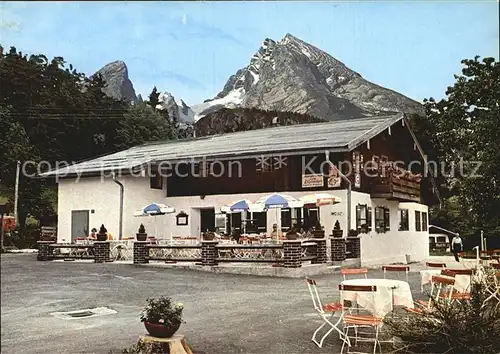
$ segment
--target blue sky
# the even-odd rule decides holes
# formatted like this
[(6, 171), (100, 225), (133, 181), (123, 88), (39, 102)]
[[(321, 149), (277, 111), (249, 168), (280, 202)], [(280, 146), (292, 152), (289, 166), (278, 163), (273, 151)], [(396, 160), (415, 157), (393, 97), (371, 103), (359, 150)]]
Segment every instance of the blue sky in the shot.
[(162, 91), (168, 91), (190, 104), (195, 104), (215, 95), (222, 88), (228, 77), (247, 64), (266, 37), (278, 40), (289, 33), (324, 50), (372, 82), (395, 90), (417, 100), (432, 96), (442, 98), (447, 87), (454, 82), (453, 74), (460, 72), (460, 60), (478, 55), (498, 57), (498, 5), (497, 1), (444, 2), (424, 1), (402, 2), (260, 2), (37, 2), (33, 3), (5, 2), (0, 3), (0, 43), (5, 47), (14, 46), (26, 53), (43, 53), (49, 56), (62, 56), (80, 71), (91, 74), (107, 63), (116, 60), (124, 60), (129, 68), (129, 74), (137, 93), (147, 96), (155, 84)]

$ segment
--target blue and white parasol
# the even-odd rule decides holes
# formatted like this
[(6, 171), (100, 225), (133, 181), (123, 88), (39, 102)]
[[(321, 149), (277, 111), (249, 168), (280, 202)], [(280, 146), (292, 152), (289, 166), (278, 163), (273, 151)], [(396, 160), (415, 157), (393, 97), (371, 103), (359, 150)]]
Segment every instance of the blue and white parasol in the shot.
[(148, 205), (147, 205), (138, 210), (134, 213), (134, 216), (149, 216), (162, 215), (175, 212), (175, 209), (164, 204), (157, 203), (153, 203)]
[(243, 199), (231, 203), (225, 206), (221, 207), (221, 211), (228, 213), (233, 212), (240, 212), (249, 210), (251, 205), (253, 204), (250, 200), (244, 199)]
[(303, 206), (303, 202), (293, 197), (287, 195), (275, 193), (273, 194), (267, 195), (258, 199), (255, 203), (252, 209), (259, 209), (259, 207), (264, 210), (278, 208), (299, 208)]

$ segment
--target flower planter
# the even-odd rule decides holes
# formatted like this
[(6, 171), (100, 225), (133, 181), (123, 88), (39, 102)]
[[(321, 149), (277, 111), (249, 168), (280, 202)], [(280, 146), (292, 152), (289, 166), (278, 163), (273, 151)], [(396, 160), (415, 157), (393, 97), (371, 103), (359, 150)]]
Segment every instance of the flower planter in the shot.
[(296, 240), (298, 237), (297, 233), (287, 233), (286, 235), (286, 239), (289, 240)]
[(349, 237), (357, 237), (359, 235), (358, 231), (351, 229), (350, 231), (349, 229), (348, 236)]
[(97, 241), (107, 241), (108, 237), (107, 234), (103, 234), (99, 233), (97, 235)]
[(180, 322), (175, 324), (166, 325), (162, 323), (156, 323), (144, 322), (145, 327), (149, 334), (154, 337), (161, 338), (168, 338), (173, 336), (179, 328), (181, 324)]
[(325, 234), (324, 230), (314, 230), (313, 233), (313, 238), (324, 238)]
[(146, 241), (147, 239), (147, 233), (136, 233), (136, 237), (137, 241)]
[(215, 238), (215, 234), (213, 233), (207, 233), (203, 234), (203, 240), (208, 241), (213, 241)]

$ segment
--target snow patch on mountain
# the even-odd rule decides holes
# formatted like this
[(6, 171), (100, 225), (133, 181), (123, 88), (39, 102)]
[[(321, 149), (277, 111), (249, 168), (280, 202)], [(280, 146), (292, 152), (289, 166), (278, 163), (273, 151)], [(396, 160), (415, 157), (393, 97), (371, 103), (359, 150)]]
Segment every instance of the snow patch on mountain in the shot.
[(195, 114), (191, 108), (185, 104), (185, 103), (182, 99), (176, 101), (174, 96), (168, 92), (164, 92), (159, 95), (159, 104), (155, 107), (160, 110), (167, 110), (170, 118), (174, 118), (180, 123), (191, 123), (195, 122)]

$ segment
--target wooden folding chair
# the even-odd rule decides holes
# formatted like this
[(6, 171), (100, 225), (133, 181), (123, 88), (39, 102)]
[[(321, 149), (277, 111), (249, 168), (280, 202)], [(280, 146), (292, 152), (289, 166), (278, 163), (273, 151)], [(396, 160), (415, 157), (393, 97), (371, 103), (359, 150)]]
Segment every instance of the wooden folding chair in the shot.
[(364, 275), (365, 279), (367, 279), (368, 269), (366, 268), (342, 268), (340, 271), (341, 275), (342, 275), (344, 280), (346, 280), (346, 275)]
[[(314, 308), (321, 318), (323, 322), (316, 330), (313, 335), (311, 340), (320, 348), (321, 348), (325, 339), (332, 331), (336, 330), (339, 334), (341, 340), (345, 340), (345, 336), (343, 332), (338, 328), (338, 326), (342, 319), (342, 316), (340, 316), (342, 309), (342, 304), (334, 302), (323, 305), (319, 296), (315, 280), (306, 277), (306, 281), (312, 299)], [(316, 338), (316, 336), (321, 329), (326, 326), (329, 327), (328, 331), (323, 335), (319, 341)], [(332, 323), (333, 316), (337, 312), (339, 312), (339, 318), (336, 323)]]
[[(375, 353), (378, 346), (381, 353), (381, 348), (379, 338), (379, 334), (382, 324), (382, 319), (367, 311), (363, 314), (359, 314), (360, 307), (358, 305), (356, 301), (351, 301), (351, 307), (343, 306), (342, 309), (342, 318), (344, 333), (346, 338), (342, 345), (341, 352), (342, 354), (346, 343), (348, 346), (348, 353), (350, 353), (351, 342), (351, 338), (349, 338), (349, 330), (354, 329), (354, 341), (356, 346), (358, 342), (373, 342), (373, 353)], [(377, 290), (377, 286), (367, 285), (349, 285), (339, 284), (341, 304), (345, 304), (345, 293), (350, 291), (371, 293), (372, 297), (372, 301), (375, 301), (375, 294)], [(363, 328), (370, 328), (374, 330), (374, 333), (364, 332), (358, 330)], [(364, 352), (355, 352), (359, 354)], [(356, 310), (356, 314), (352, 313)]]
[(386, 266), (382, 266), (382, 267), (384, 274), (384, 279), (386, 279), (386, 273), (389, 272), (405, 272), (406, 281), (408, 282), (408, 275), (410, 270), (410, 266), (392, 265), (384, 265)]

